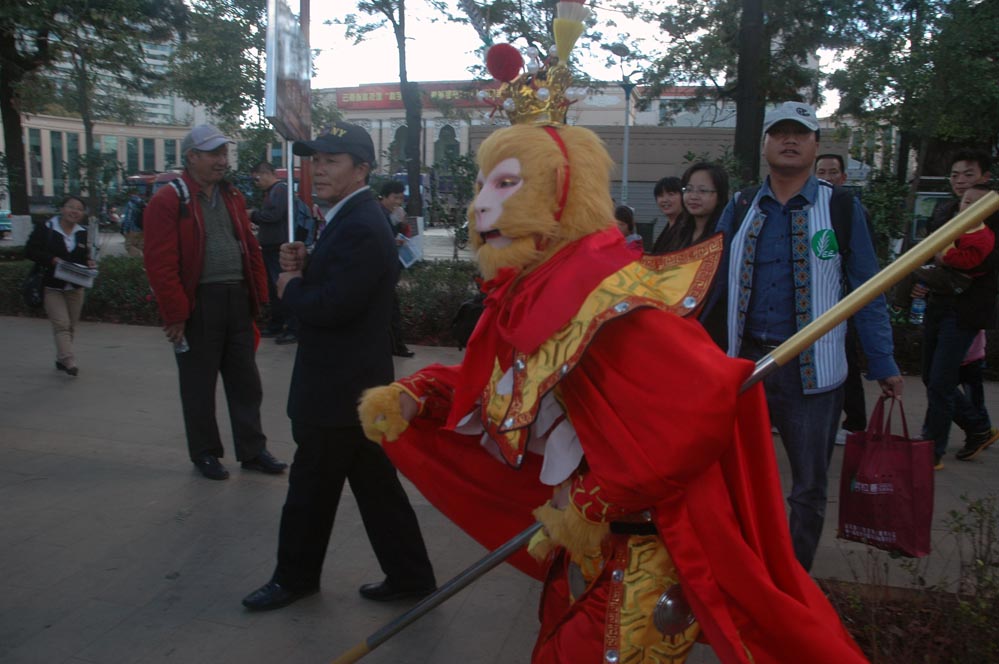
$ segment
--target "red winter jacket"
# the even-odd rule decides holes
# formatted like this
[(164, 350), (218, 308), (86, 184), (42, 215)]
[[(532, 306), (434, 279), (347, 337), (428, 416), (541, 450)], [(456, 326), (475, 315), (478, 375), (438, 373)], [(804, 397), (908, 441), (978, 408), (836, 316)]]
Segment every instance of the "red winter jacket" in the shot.
[[(186, 321), (193, 310), (196, 290), (199, 283), (203, 266), (205, 245), (205, 224), (197, 197), (200, 186), (185, 172), (181, 176), (190, 193), (190, 200), (185, 206), (185, 214), (181, 215), (181, 200), (173, 186), (163, 186), (150, 200), (143, 214), (143, 222), (145, 238), (144, 259), (149, 282), (156, 296), (163, 324), (168, 325)], [(220, 193), (227, 208), (242, 255), (244, 280), (250, 293), (251, 309), (256, 315), (259, 304), (267, 302), (268, 294), (266, 273), (259, 244), (252, 233), (243, 195), (228, 183), (219, 183)]]

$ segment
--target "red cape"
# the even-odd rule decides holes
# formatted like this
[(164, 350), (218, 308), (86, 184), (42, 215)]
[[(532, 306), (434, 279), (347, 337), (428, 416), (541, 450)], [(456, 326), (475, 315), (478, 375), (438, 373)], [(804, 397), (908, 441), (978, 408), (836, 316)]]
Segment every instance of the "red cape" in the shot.
[[(751, 362), (726, 358), (698, 324), (656, 309), (640, 309), (603, 325), (579, 364), (559, 383), (563, 401), (581, 442), (591, 472), (609, 500), (632, 511), (652, 508), (660, 534), (680, 573), (687, 596), (710, 644), (723, 662), (808, 662), (836, 664), (865, 661), (824, 596), (793, 556), (762, 385), (739, 395), (740, 387), (753, 370)], [(534, 522), (530, 511), (550, 498), (552, 489), (538, 482), (540, 459), (531, 453), (519, 471), (502, 464), (479, 446), (478, 437), (463, 436), (443, 428), (444, 421), (420, 417), (397, 442), (385, 445), (391, 459), (434, 505), (486, 547), (495, 548)], [(470, 342), (463, 367), (429, 367), (421, 373), (457, 396), (471, 391), (469, 367), (495, 359), (509, 365), (509, 345), (492, 330), (479, 330)], [(541, 578), (541, 567), (521, 551), (511, 562), (534, 578)], [(588, 272), (585, 250), (561, 266)], [(492, 305), (500, 309), (495, 315), (508, 322), (507, 297)], [(527, 321), (543, 312), (528, 307), (522, 314)], [(465, 413), (453, 409), (448, 418), (452, 422)], [(517, 288), (533, 285), (526, 279)]]

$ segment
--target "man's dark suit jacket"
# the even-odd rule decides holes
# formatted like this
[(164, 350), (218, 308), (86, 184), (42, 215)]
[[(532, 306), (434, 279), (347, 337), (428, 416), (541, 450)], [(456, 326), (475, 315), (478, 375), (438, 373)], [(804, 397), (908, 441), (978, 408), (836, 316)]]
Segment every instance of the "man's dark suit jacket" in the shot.
[(288, 282), (282, 301), (300, 321), (298, 348), (290, 387), (287, 414), (295, 422), (334, 427), (359, 426), (357, 403), (362, 390), (390, 383), (394, 378), (390, 333), (393, 297), (400, 269), (395, 241), (381, 208), (369, 189), (350, 198), (332, 220), (317, 241), (301, 278)]

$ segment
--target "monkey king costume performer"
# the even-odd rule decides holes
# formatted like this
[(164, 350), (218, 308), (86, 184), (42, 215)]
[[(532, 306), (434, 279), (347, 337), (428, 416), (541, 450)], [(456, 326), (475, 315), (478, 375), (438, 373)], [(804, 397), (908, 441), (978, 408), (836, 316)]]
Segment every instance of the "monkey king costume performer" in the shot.
[(469, 209), (471, 236), (486, 283), (486, 307), (459, 366), (434, 366), (364, 395), (359, 410), (367, 436), (383, 444), (391, 459), (434, 505), (485, 546), (493, 549), (540, 519), (544, 533), (510, 562), (544, 582), (534, 664), (683, 663), (696, 640), (706, 641), (724, 663), (789, 662), (841, 664), (866, 661), (820, 590), (796, 561), (791, 546), (762, 386), (739, 390), (755, 367), (745, 360), (727, 358), (689, 314), (698, 309), (722, 254), (719, 238), (672, 255), (643, 257), (628, 247), (613, 222), (609, 181), (612, 162), (599, 138), (588, 129), (564, 125), (569, 77), (556, 23), (558, 54), (521, 72), (520, 54), (508, 45), (491, 49), (486, 63), (504, 83), (492, 100), (515, 124), (492, 133), (480, 146), (476, 197)]

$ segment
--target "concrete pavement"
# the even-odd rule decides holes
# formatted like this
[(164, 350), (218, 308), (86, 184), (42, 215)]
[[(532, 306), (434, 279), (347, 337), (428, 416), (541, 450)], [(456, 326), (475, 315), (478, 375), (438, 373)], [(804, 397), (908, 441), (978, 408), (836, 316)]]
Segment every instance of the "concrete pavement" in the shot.
[[(0, 380), (0, 506), (0, 562), (6, 571), (0, 583), (0, 660), (7, 664), (316, 663), (329, 661), (411, 606), (377, 604), (360, 599), (357, 586), (381, 578), (349, 490), (345, 492), (330, 544), (321, 593), (275, 613), (251, 614), (241, 609), (240, 598), (268, 579), (273, 567), (280, 511), (287, 479), (240, 471), (226, 442), (231, 479), (222, 483), (202, 479), (187, 461), (173, 354), (158, 328), (82, 323), (76, 339), (81, 374), (75, 379), (54, 370), (50, 327), (46, 319), (0, 318), (0, 346), (6, 353)], [(376, 664), (527, 663), (536, 632), (538, 584), (504, 565), (362, 660)], [(947, 512), (958, 507), (961, 493), (976, 497), (998, 489), (999, 452), (991, 451), (969, 464), (947, 457), (947, 469), (937, 474), (934, 552), (924, 573), (931, 580), (954, 578), (957, 561), (942, 524)], [(262, 417), (272, 452), (290, 461), (294, 448), (284, 408), (294, 348), (264, 341), (257, 357), (265, 389)], [(441, 583), (484, 555), (484, 550), (453, 526), (407, 484)], [(833, 479), (828, 522), (813, 574), (849, 579), (887, 562), (891, 582), (902, 584), (908, 578), (895, 561), (868, 556), (865, 547), (835, 540), (837, 484)], [(397, 359), (397, 375), (404, 375), (434, 361), (454, 363), (461, 357), (455, 349), (416, 347), (414, 359)], [(907, 378), (905, 401), (913, 428), (921, 418), (925, 403), (919, 379)], [(999, 388), (990, 382), (986, 387), (991, 412), (999, 414)], [(716, 662), (709, 649), (700, 647), (692, 662)], [(229, 440), (223, 399), (219, 408), (224, 440)], [(832, 478), (838, 478), (842, 448), (836, 449)], [(779, 445), (777, 455), (786, 476), (786, 465)]]

